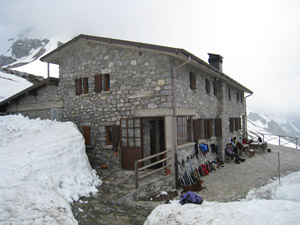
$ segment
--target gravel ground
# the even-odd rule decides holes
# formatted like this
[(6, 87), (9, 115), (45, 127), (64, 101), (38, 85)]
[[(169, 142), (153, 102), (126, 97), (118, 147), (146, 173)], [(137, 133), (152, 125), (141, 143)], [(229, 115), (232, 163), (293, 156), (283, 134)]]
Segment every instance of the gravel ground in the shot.
[(224, 166), (207, 176), (203, 177), (203, 185), (207, 188), (198, 193), (206, 200), (209, 201), (215, 201), (224, 202), (235, 201), (245, 197), (249, 191), (254, 188), (257, 188), (266, 184), (273, 178), (279, 176), (278, 165), (278, 151), (280, 158), (280, 171), (281, 177), (291, 172), (300, 171), (300, 150), (290, 148), (268, 145), (272, 152), (268, 152), (260, 154), (255, 154), (255, 156), (251, 158), (247, 156), (241, 156), (247, 160), (240, 164), (235, 164), (233, 160), (229, 163), (225, 163)]
[[(245, 197), (250, 190), (266, 184), (273, 178), (279, 176), (278, 167), (278, 151), (280, 154), (280, 167), (281, 177), (291, 172), (300, 171), (300, 150), (289, 148), (274, 146), (269, 146), (271, 153), (266, 152), (260, 155), (258, 154), (251, 158), (244, 156), (246, 159), (245, 163), (237, 164), (233, 161), (226, 163), (219, 169), (202, 178), (203, 184), (206, 188), (198, 193), (207, 201), (214, 201), (223, 202), (236, 201)], [(130, 190), (123, 188), (118, 185), (111, 186), (107, 179), (113, 179), (112, 172), (103, 170), (101, 178), (104, 178), (104, 184), (98, 188), (100, 192), (89, 197), (82, 198), (81, 201), (74, 203), (72, 209), (75, 217), (80, 224), (111, 224), (138, 225), (143, 224), (147, 217), (156, 206), (164, 203), (165, 199), (161, 202), (147, 201), (134, 201), (130, 198), (131, 194), (134, 190)], [(123, 171), (124, 174), (123, 179), (117, 177), (114, 182), (122, 184), (128, 182), (128, 171)], [(175, 198), (179, 199), (179, 195)], [(178, 193), (182, 192), (179, 189)]]

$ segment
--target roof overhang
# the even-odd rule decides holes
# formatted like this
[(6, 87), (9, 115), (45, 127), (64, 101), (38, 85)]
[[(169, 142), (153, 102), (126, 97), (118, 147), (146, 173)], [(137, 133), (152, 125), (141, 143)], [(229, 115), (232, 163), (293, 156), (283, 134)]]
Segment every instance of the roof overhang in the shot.
[(211, 75), (218, 79), (222, 79), (227, 83), (239, 90), (252, 94), (253, 92), (230, 77), (217, 69), (213, 67), (209, 64), (191, 53), (183, 49), (163, 46), (130, 41), (109, 38), (93, 36), (86, 35), (80, 34), (80, 35), (67, 42), (44, 56), (40, 58), (41, 61), (60, 65), (59, 64), (61, 58), (65, 57), (65, 53), (71, 49), (73, 45), (77, 44), (82, 41), (94, 42), (104, 44), (123, 47), (130, 48), (145, 50), (161, 52), (172, 56), (178, 59), (183, 60), (187, 58), (191, 57), (193, 64), (193, 61), (197, 67), (203, 68), (209, 71)]

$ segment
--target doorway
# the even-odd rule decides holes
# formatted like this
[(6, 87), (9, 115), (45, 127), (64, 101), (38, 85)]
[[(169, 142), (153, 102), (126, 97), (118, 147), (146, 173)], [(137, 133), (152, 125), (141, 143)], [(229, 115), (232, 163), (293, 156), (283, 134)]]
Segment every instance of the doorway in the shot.
[[(150, 155), (154, 155), (161, 152), (165, 151), (165, 138), (164, 119), (162, 118), (155, 118), (157, 119), (150, 120)], [(157, 157), (151, 159), (151, 163), (157, 162), (158, 161), (164, 158), (164, 155), (161, 155)], [(163, 163), (160, 163), (150, 167), (154, 169), (159, 168), (163, 166)]]

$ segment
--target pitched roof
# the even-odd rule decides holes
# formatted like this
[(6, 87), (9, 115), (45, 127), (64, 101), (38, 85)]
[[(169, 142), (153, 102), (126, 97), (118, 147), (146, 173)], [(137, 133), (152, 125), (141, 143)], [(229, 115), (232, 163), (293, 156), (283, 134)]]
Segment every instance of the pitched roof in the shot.
[(196, 62), (198, 65), (203, 66), (210, 71), (217, 77), (240, 89), (248, 93), (253, 94), (253, 92), (227, 75), (215, 68), (196, 56), (189, 52), (183, 49), (163, 46), (143, 43), (116, 39), (102, 37), (92, 36), (81, 34), (80, 35), (67, 42), (44, 56), (40, 58), (41, 61), (55, 64), (59, 64), (60, 58), (64, 57), (63, 56), (63, 52), (71, 45), (76, 43), (80, 40), (84, 40), (94, 42), (126, 47), (150, 50), (161, 52), (174, 56), (187, 58), (190, 57), (192, 61)]

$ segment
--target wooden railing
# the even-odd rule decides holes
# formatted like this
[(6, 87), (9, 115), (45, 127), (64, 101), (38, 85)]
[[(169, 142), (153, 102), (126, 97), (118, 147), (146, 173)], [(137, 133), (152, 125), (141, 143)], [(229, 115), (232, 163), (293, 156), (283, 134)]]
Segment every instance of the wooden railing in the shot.
[(273, 134), (258, 133), (250, 131), (249, 130), (249, 134), (250, 134), (254, 135), (258, 137), (258, 136), (262, 137), (262, 141), (264, 142), (268, 142), (269, 141), (278, 139), (278, 145), (281, 146), (285, 146), (290, 143), (294, 144), (296, 149), (298, 149), (300, 142), (299, 143), (300, 138), (288, 136)]
[[(147, 160), (157, 157), (161, 155), (168, 154), (166, 153), (171, 152), (171, 150), (167, 150), (162, 152), (143, 158), (134, 162), (135, 174), (135, 183), (136, 189), (137, 189), (139, 185), (138, 184), (139, 179), (141, 179), (150, 175), (157, 172), (167, 168), (171, 166), (167, 164), (167, 161), (171, 159), (171, 157), (165, 157), (165, 158), (140, 168), (138, 168), (138, 164)], [(163, 162), (166, 162), (166, 164), (166, 165), (163, 166), (157, 169), (151, 171), (139, 177), (139, 175), (138, 173), (146, 169)]]

